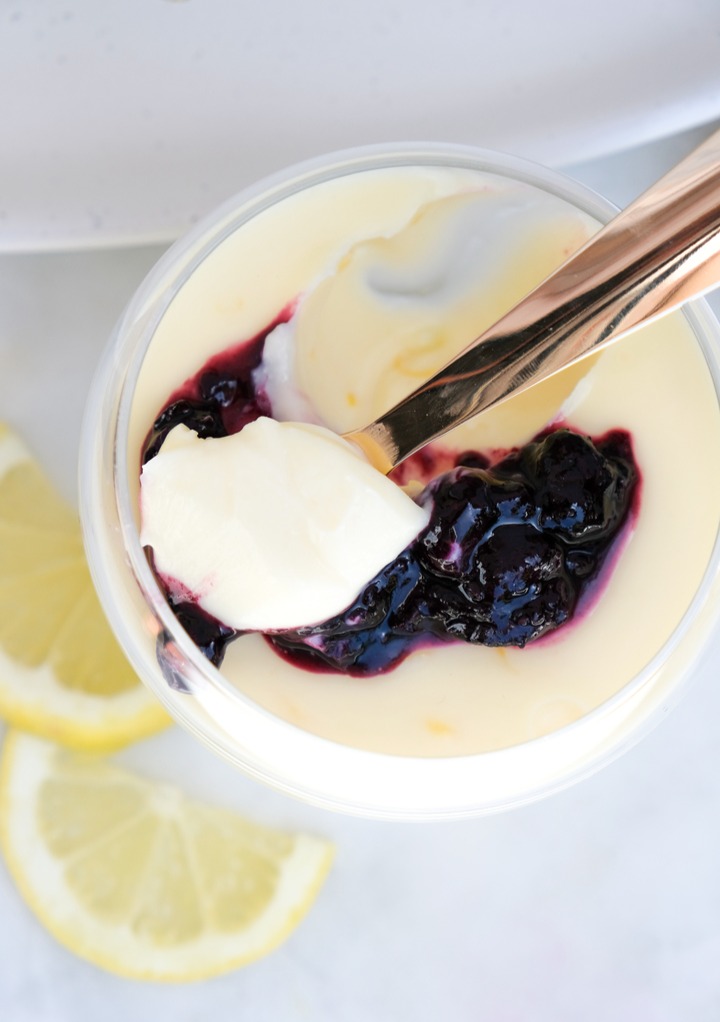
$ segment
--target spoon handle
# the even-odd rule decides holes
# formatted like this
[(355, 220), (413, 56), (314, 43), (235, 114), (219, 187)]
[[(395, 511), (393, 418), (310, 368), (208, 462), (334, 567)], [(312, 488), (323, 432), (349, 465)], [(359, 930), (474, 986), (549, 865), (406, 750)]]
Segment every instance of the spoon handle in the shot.
[(365, 428), (345, 435), (360, 446), (375, 465), (385, 472), (427, 443), (517, 391), (525, 389), (653, 319), (720, 284), (720, 134), (719, 130), (624, 210), (480, 337), (417, 390)]

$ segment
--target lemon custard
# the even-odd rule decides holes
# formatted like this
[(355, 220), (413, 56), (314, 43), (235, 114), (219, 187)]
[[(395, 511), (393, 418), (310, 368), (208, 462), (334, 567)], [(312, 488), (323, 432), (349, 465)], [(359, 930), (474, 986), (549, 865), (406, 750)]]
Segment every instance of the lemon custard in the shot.
[[(129, 487), (137, 495), (139, 454), (158, 414), (197, 372), (229, 349), (268, 336), (257, 372), (258, 387), (277, 418), (323, 424), (341, 433), (362, 426), (427, 377), (489, 325), (587, 238), (595, 225), (586, 215), (534, 187), (467, 170), (394, 167), (348, 175), (308, 188), (258, 212), (208, 254), (181, 285), (154, 332), (137, 380), (130, 426)], [(720, 453), (717, 397), (704, 357), (686, 320), (676, 315), (457, 429), (444, 440), (437, 459), (472, 450), (492, 460), (531, 441), (542, 430), (563, 423), (576, 435), (598, 438), (619, 430), (629, 437), (642, 482), (642, 498), (603, 575), (602, 592), (567, 629), (522, 648), (445, 643), (417, 648), (383, 676), (359, 678), (313, 673), (282, 657), (258, 634), (244, 635), (227, 646), (221, 672), (239, 693), (299, 728), (351, 747), (407, 756), (459, 756), (513, 747), (573, 722), (608, 700), (650, 662), (679, 624), (699, 587), (715, 540), (720, 509), (720, 485), (703, 467)], [(675, 499), (677, 465), (683, 465), (684, 507), (694, 509), (692, 530)]]

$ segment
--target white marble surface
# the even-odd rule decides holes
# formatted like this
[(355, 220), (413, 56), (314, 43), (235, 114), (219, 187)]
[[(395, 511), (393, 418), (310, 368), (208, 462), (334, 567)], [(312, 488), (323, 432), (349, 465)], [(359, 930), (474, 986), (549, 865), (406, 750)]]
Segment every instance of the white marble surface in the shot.
[[(551, 799), (509, 814), (458, 823), (394, 824), (350, 819), (310, 808), (262, 788), (237, 774), (176, 729), (125, 752), (121, 758), (132, 765), (280, 825), (307, 827), (336, 839), (336, 865), (312, 912), (284, 947), (256, 965), (216, 980), (181, 987), (122, 981), (70, 955), (47, 934), (24, 905), (0, 862), (0, 1018), (9, 1022), (134, 1022), (256, 1019), (277, 1022), (429, 1022), (445, 1018), (458, 1022), (608, 1022), (716, 1022), (720, 1016), (720, 711), (720, 636), (716, 637), (682, 703), (638, 746), (595, 776)], [(25, 434), (60, 486), (71, 496), (82, 403), (95, 360), (126, 297), (161, 250), (153, 247), (53, 255), (0, 256), (0, 415)], [(623, 204), (709, 130), (704, 129), (645, 149), (574, 167), (572, 172)]]

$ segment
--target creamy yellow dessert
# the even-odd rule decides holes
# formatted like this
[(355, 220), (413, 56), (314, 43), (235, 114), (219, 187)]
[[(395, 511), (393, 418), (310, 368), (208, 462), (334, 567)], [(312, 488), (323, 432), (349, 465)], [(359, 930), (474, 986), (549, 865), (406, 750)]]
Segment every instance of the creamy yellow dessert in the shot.
[[(347, 175), (298, 192), (261, 211), (229, 235), (197, 265), (178, 290), (155, 331), (138, 378), (130, 427), (129, 485), (137, 500), (140, 453), (154, 420), (168, 399), (212, 357), (269, 329), (256, 379), (277, 418), (323, 425), (341, 433), (362, 426), (406, 394), (476, 337), (591, 234), (595, 222), (564, 202), (529, 186), (472, 171), (425, 167), (396, 167)], [(419, 758), (462, 756), (516, 746), (578, 720), (622, 689), (653, 659), (682, 621), (703, 579), (720, 521), (720, 483), (711, 470), (720, 453), (720, 418), (714, 384), (696, 337), (684, 317), (677, 315), (640, 332), (615, 347), (460, 427), (441, 441), (442, 452), (501, 452), (526, 443), (544, 427), (557, 421), (595, 437), (619, 428), (629, 433), (641, 475), (640, 501), (603, 572), (601, 591), (570, 623), (524, 648), (445, 643), (417, 649), (385, 674), (361, 678), (305, 670), (278, 655), (260, 634), (246, 634), (229, 644), (220, 670), (239, 693), (291, 724), (345, 746)]]

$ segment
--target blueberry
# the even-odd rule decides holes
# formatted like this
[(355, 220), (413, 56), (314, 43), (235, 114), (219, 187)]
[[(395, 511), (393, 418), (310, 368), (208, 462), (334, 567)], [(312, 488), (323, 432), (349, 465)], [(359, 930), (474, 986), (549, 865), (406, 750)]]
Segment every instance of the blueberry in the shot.
[(272, 415), (272, 410), (267, 395), (256, 388), (254, 374), (261, 362), (266, 338), (270, 331), (290, 314), (285, 310), (275, 321), (253, 338), (230, 348), (207, 362), (195, 376), (187, 380), (163, 409), (156, 419), (143, 447), (143, 464), (157, 454), (167, 435), (176, 425), (184, 424), (204, 438), (224, 436), (238, 431), (261, 415)]
[(244, 397), (251, 397), (251, 387), (247, 381), (242, 381), (235, 377), (225, 375), (213, 370), (201, 374), (199, 381), (199, 389), (203, 399), (212, 401), (222, 407), (226, 407), (234, 401), (240, 392)]
[(489, 467), (490, 463), (489, 459), (484, 455), (476, 451), (468, 450), (461, 453), (455, 457), (455, 465), (468, 468), (481, 469), (485, 469)]
[(475, 549), (465, 572), (455, 585), (431, 584), (429, 602), (432, 617), (452, 636), (468, 642), (492, 645), (523, 645), (566, 620), (571, 614), (577, 599), (576, 587), (566, 568), (562, 544), (553, 537), (542, 533), (533, 525), (504, 524), (499, 526)]
[(487, 542), (478, 549), (476, 576), (461, 584), (460, 589), (469, 600), (479, 607), (487, 624), (483, 641), (489, 645), (513, 645), (522, 646), (569, 619), (576, 602), (576, 590), (567, 571), (563, 546), (555, 537), (543, 533), (531, 525), (519, 526), (505, 525), (497, 528)]
[(218, 621), (200, 608), (197, 604), (188, 601), (178, 602), (171, 602), (171, 607), (180, 624), (203, 654), (216, 666), (221, 666), (228, 643), (235, 638), (239, 633)]
[(341, 614), (318, 625), (266, 635), (267, 639), (274, 648), (304, 666), (334, 670), (357, 675), (373, 674), (389, 669), (407, 655), (415, 639), (424, 633), (425, 617), (417, 611), (416, 603), (421, 577), (420, 565), (410, 550), (406, 550), (371, 581), (353, 603)]
[(154, 422), (143, 449), (143, 465), (158, 453), (168, 434), (177, 426), (182, 424), (193, 430), (202, 438), (226, 436), (227, 432), (217, 406), (213, 403), (182, 398), (176, 401), (163, 410)]
[(493, 527), (506, 522), (526, 522), (534, 515), (535, 507), (529, 487), (518, 479), (500, 479), (488, 470), (462, 467), (449, 472), (435, 480), (419, 497), (419, 503), (432, 509), (429, 525), (419, 539), (421, 558), (431, 569), (444, 575), (459, 577), (467, 570), (468, 561), (474, 550)]
[(558, 430), (524, 448), (520, 462), (535, 492), (539, 511), (539, 523), (543, 529), (558, 532), (569, 543), (605, 537), (626, 511), (629, 467), (620, 460), (606, 458), (588, 437), (565, 430)]

